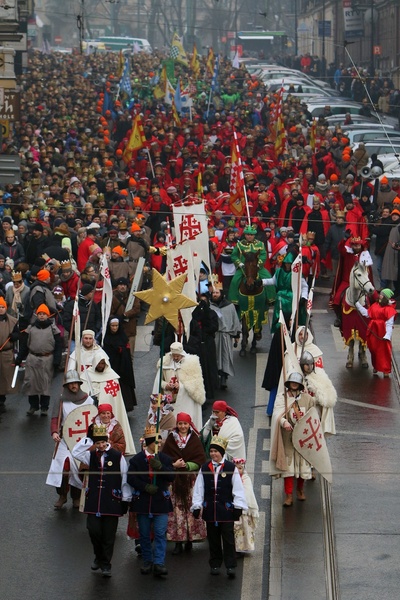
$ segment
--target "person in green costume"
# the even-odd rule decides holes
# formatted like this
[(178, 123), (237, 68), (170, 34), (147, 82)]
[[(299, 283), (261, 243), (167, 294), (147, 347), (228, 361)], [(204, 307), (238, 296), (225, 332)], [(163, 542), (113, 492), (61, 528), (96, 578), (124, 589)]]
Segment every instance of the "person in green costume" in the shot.
[[(236, 268), (236, 272), (233, 277), (229, 288), (228, 299), (237, 305), (239, 302), (239, 288), (241, 283), (244, 278), (244, 266), (246, 254), (259, 252), (258, 261), (258, 279), (267, 279), (272, 278), (268, 270), (264, 266), (267, 257), (265, 246), (263, 242), (255, 238), (257, 229), (248, 224), (243, 231), (244, 239), (239, 240), (232, 253), (231, 258)], [(275, 289), (270, 287), (267, 290), (267, 300), (270, 304), (274, 302), (275, 296)]]
[[(292, 276), (291, 266), (295, 258), (290, 251), (282, 261), (281, 267), (277, 269), (273, 277), (263, 278), (262, 281), (264, 286), (275, 286), (276, 290), (276, 299), (271, 326), (271, 334), (275, 333), (279, 328), (279, 313), (281, 308), (284, 315), (290, 318), (292, 311), (292, 304), (293, 294), (291, 282)], [(299, 308), (299, 314), (298, 325), (304, 325), (306, 320), (306, 304), (308, 297), (308, 286), (303, 276), (301, 278), (301, 287), (300, 300), (305, 299), (305, 301), (300, 301)]]

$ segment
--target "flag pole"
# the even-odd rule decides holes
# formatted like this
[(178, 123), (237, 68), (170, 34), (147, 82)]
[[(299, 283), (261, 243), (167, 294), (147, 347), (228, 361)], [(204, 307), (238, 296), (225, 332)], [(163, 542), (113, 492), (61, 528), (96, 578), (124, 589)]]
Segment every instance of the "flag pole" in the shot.
[(239, 166), (241, 170), (242, 175), (243, 179), (243, 190), (245, 201), (246, 210), (248, 222), (250, 226), (251, 222), (249, 207), (248, 202), (247, 192), (244, 179), (243, 167), (239, 149), (236, 130), (234, 128), (234, 137), (236, 149), (237, 158)]

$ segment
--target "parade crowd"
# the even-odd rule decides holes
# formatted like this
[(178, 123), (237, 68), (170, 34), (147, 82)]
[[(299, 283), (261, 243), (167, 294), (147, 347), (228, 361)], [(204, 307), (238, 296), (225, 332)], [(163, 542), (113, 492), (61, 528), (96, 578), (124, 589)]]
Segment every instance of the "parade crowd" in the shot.
[[(399, 288), (400, 210), (400, 180), (362, 178), (361, 171), (370, 158), (362, 145), (353, 153), (340, 125), (330, 129), (324, 115), (313, 122), (305, 104), (295, 97), (267, 93), (261, 81), (221, 58), (217, 86), (209, 98), (212, 74), (201, 59), (198, 76), (191, 79), (192, 107), (177, 120), (170, 105), (157, 92), (156, 76), (165, 57), (158, 53), (133, 55), (130, 76), (132, 88), (129, 97), (118, 94), (118, 54), (66, 55), (31, 52), (27, 71), (21, 76), (21, 119), (3, 142), (2, 153), (21, 157), (21, 182), (0, 189), (0, 410), (6, 420), (7, 396), (19, 388), (11, 387), (16, 366), (23, 372), (22, 393), (28, 397), (27, 418), (50, 415), (50, 432), (56, 446), (46, 483), (58, 491), (54, 508), (61, 511), (71, 495), (73, 507), (87, 513), (87, 526), (95, 555), (91, 569), (109, 578), (118, 519), (129, 512), (128, 534), (142, 558), (141, 573), (165, 578), (167, 541), (175, 542), (173, 555), (191, 550), (193, 544), (208, 539), (210, 573), (217, 576), (224, 563), (228, 577), (234, 579), (238, 556), (253, 552), (259, 511), (246, 465), (246, 446), (239, 413), (218, 395), (228, 389), (234, 375), (233, 348), (242, 334), (239, 292), (249, 255), (256, 255), (255, 285), (265, 296), (265, 312), (273, 306), (271, 348), (262, 386), (270, 392), (267, 414), (272, 417), (271, 473), (284, 477), (285, 507), (293, 506), (294, 481), (299, 502), (306, 499), (304, 482), (314, 476), (311, 465), (298, 454), (290, 438), (296, 423), (313, 405), (317, 408), (325, 437), (335, 433), (333, 410), (337, 395), (324, 369), (322, 352), (314, 343), (307, 319), (307, 299), (316, 279), (332, 280), (330, 307), (334, 312), (335, 325), (340, 327), (342, 294), (349, 285), (351, 269), (358, 262), (369, 268), (375, 261), (380, 280), (374, 286), (381, 290), (357, 308), (367, 321), (374, 374), (391, 372), (391, 337)], [(198, 301), (187, 332), (177, 331), (160, 320), (154, 324), (153, 341), (164, 350), (146, 400), (136, 398), (134, 355), (138, 320), (144, 307), (138, 298), (130, 300), (130, 289), (142, 257), (145, 267), (137, 274), (142, 288), (151, 288), (151, 269), (166, 273), (165, 248), (174, 242), (173, 205), (192, 200), (204, 202), (208, 220), (209, 250), (198, 278)], [(232, 143), (235, 131), (242, 160), (247, 203), (241, 215), (231, 208)], [(282, 347), (280, 311), (289, 326), (293, 303), (293, 265), (301, 255), (296, 324), (291, 351)], [(84, 436), (71, 448), (62, 432), (71, 412), (78, 409), (88, 416)], [(107, 258), (113, 290), (110, 318), (103, 331), (101, 304), (104, 281), (100, 270), (103, 255)], [(128, 415), (140, 401), (150, 402), (141, 440), (133, 440)], [(135, 115), (140, 115), (146, 145), (127, 154)], [(274, 112), (279, 101), (286, 141), (277, 154)], [(53, 374), (65, 371), (61, 393), (51, 398)], [(75, 339), (75, 299), (78, 303), (81, 338)], [(188, 71), (177, 62), (176, 71), (182, 78)], [(205, 415), (207, 401), (212, 405), (212, 415)]]

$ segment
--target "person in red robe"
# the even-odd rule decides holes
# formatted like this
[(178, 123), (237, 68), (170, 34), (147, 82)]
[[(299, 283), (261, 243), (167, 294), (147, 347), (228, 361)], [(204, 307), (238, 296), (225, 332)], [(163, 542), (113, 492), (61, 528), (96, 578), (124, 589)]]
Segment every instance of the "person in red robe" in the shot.
[(369, 319), (367, 334), (367, 346), (371, 354), (371, 359), (374, 376), (379, 372), (383, 372), (385, 378), (389, 377), (391, 371), (392, 345), (391, 341), (393, 326), (397, 313), (394, 302), (390, 301), (394, 294), (392, 290), (386, 288), (380, 291), (378, 301), (374, 303), (367, 309), (360, 304), (356, 303), (357, 310), (365, 317)]

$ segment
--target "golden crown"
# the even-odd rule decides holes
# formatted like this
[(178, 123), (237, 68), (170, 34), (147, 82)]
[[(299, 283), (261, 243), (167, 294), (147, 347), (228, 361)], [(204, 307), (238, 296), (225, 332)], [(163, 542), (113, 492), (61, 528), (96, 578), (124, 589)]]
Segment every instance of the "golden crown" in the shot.
[(220, 447), (226, 450), (228, 444), (228, 440), (217, 435), (214, 435), (211, 440), (210, 446), (211, 445), (215, 445)]
[(94, 424), (93, 429), (93, 438), (102, 437), (108, 437), (108, 434), (106, 425), (102, 424)]

